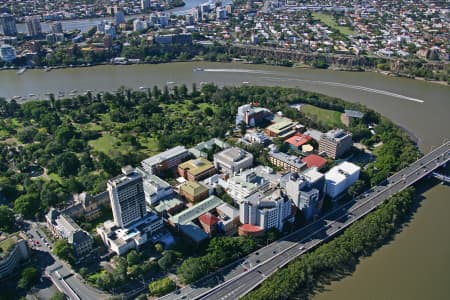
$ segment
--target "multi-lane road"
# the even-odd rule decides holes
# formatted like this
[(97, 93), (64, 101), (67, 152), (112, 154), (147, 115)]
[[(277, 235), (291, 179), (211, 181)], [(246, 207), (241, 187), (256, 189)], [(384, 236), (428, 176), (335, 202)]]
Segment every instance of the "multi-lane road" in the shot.
[(46, 277), (50, 279), (58, 289), (66, 295), (71, 300), (77, 300), (106, 299), (108, 295), (97, 290), (85, 284), (81, 278), (74, 272), (68, 264), (52, 254), (52, 244), (50, 240), (39, 227), (44, 225), (33, 222), (27, 222), (28, 226), (27, 233), (33, 241), (34, 247), (37, 253), (39, 260), (39, 268), (42, 270)]
[(338, 207), (315, 222), (249, 255), (243, 260), (238, 261), (215, 273), (208, 276), (191, 286), (187, 287), (161, 298), (162, 299), (238, 299), (256, 287), (277, 270), (299, 256), (334, 236), (357, 220), (363, 217), (372, 211), (392, 195), (407, 188), (450, 160), (450, 141), (449, 141), (390, 177), (382, 183), (354, 199)]

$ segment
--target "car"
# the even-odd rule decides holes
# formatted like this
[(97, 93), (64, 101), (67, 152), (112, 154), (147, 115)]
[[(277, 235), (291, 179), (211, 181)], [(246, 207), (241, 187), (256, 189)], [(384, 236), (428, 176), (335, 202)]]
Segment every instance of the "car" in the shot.
[(259, 255), (259, 252), (256, 252), (255, 255)]
[(261, 262), (260, 261), (259, 259), (257, 260), (256, 261), (257, 264)]
[(276, 254), (278, 252), (275, 250), (273, 250), (273, 254)]
[(306, 246), (302, 246), (298, 249), (303, 250), (307, 249), (304, 247)]
[(174, 291), (174, 294), (179, 294), (182, 292), (178, 289)]

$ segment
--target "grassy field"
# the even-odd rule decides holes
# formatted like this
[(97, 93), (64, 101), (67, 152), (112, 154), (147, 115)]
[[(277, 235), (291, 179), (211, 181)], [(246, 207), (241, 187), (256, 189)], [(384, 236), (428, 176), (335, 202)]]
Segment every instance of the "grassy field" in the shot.
[(108, 134), (104, 134), (103, 136), (95, 140), (89, 141), (89, 145), (93, 147), (96, 151), (100, 151), (105, 153), (106, 154), (107, 154), (116, 147), (117, 140), (118, 139), (113, 136)]
[(139, 137), (138, 140), (142, 148), (144, 148), (143, 151), (145, 153), (149, 155), (155, 155), (159, 153), (159, 147), (157, 139), (152, 137), (151, 138), (145, 137)]
[(312, 15), (314, 19), (318, 20), (331, 28), (338, 30), (344, 35), (346, 36), (355, 34), (355, 32), (348, 27), (338, 25), (332, 16), (328, 14), (320, 13), (313, 13)]
[(323, 109), (315, 106), (309, 105), (304, 105), (301, 107), (301, 111), (306, 115), (313, 118), (314, 119), (316, 119), (320, 122), (331, 127), (340, 127), (344, 126), (341, 121), (340, 119), (341, 113), (336, 111)]

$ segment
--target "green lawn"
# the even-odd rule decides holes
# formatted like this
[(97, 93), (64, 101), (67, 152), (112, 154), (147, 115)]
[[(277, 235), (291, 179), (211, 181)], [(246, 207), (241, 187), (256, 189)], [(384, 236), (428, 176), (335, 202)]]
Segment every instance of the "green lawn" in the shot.
[(143, 152), (149, 155), (155, 155), (159, 153), (159, 147), (157, 139), (152, 137), (150, 138), (140, 136), (142, 137), (138, 137), (138, 140), (142, 148)]
[(6, 257), (7, 256), (9, 252), (15, 244), (16, 240), (16, 238), (14, 235), (0, 242), (0, 258)]
[(340, 127), (344, 126), (340, 119), (341, 113), (336, 111), (323, 109), (315, 106), (309, 105), (304, 105), (301, 107), (301, 111), (306, 115), (313, 118), (313, 119), (317, 119), (320, 122), (331, 127)]
[(323, 23), (329, 27), (340, 31), (342, 34), (346, 36), (355, 34), (355, 32), (348, 27), (338, 25), (332, 16), (328, 14), (322, 13), (312, 13), (313, 18)]
[(89, 145), (93, 147), (96, 151), (100, 151), (105, 153), (106, 154), (107, 154), (116, 147), (117, 142), (117, 138), (113, 136), (108, 134), (104, 134), (103, 136), (95, 140), (92, 140), (88, 142)]

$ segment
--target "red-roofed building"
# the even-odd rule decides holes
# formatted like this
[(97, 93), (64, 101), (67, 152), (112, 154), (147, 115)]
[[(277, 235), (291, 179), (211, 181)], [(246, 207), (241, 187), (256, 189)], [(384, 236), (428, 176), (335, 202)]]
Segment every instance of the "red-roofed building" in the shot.
[(264, 235), (264, 231), (261, 227), (249, 224), (244, 224), (239, 227), (239, 235), (242, 236), (251, 236), (255, 237)]
[(326, 159), (318, 155), (314, 154), (310, 154), (302, 159), (303, 162), (306, 163), (308, 168), (315, 167), (316, 167), (320, 170), (322, 168), (326, 165), (327, 161)]
[(215, 216), (208, 212), (200, 216), (198, 219), (203, 228), (206, 233), (212, 235), (216, 230), (216, 224), (218, 223), (219, 219)]
[(312, 140), (312, 137), (308, 135), (298, 133), (293, 136), (285, 140), (285, 143), (289, 144), (289, 146), (295, 150), (299, 150), (301, 147), (302, 146), (308, 143)]

